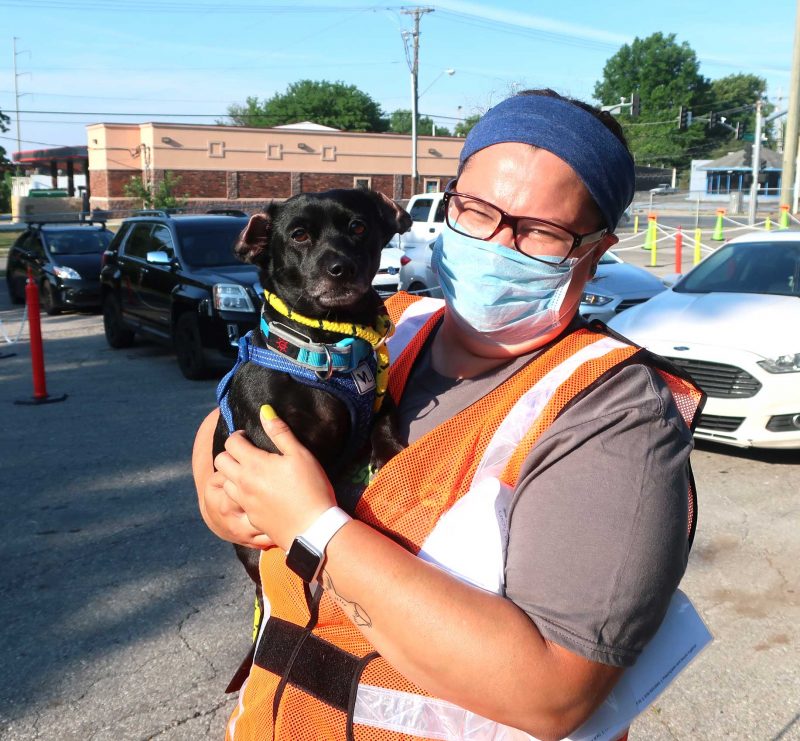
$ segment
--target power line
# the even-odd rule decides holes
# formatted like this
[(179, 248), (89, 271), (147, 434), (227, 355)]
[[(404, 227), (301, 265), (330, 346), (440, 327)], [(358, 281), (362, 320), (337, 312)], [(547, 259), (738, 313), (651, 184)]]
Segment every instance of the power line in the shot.
[(233, 4), (214, 2), (205, 3), (199, 2), (160, 2), (153, 0), (143, 0), (137, 3), (130, 0), (116, 0), (112, 3), (102, 0), (70, 0), (64, 3), (57, 0), (2, 0), (0, 7), (22, 7), (28, 9), (40, 8), (70, 11), (81, 10), (100, 12), (117, 12), (190, 13), (195, 16), (200, 13), (235, 14), (310, 14), (352, 12), (360, 12), (368, 10), (398, 9), (403, 6), (353, 6), (347, 5), (335, 6), (331, 5), (313, 6), (266, 6), (260, 3), (246, 4)]

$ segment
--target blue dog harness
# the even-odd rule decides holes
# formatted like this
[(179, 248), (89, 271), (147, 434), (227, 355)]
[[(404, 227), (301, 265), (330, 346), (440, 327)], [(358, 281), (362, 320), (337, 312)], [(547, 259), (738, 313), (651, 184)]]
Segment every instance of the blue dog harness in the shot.
[(345, 404), (350, 416), (350, 434), (345, 450), (340, 459), (345, 462), (366, 443), (371, 427), (375, 400), (377, 363), (375, 353), (369, 343), (359, 338), (348, 337), (335, 344), (314, 343), (292, 329), (276, 322), (268, 323), (262, 315), (261, 330), (268, 347), (259, 347), (253, 343), (253, 329), (240, 339), (236, 363), (220, 382), (216, 392), (218, 404), (230, 435), (235, 429), (228, 394), (231, 381), (238, 369), (246, 362), (253, 362), (260, 366), (288, 374), (303, 384), (327, 392)]

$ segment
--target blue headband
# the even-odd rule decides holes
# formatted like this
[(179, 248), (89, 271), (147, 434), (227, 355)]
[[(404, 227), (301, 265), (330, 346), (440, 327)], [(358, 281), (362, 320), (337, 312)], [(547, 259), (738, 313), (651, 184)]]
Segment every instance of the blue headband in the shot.
[(566, 162), (576, 173), (586, 187), (601, 211), (608, 228), (614, 229), (633, 198), (635, 177), (633, 160), (626, 148), (603, 123), (590, 113), (566, 100), (538, 95), (519, 95), (504, 100), (484, 114), (467, 136), (460, 157), (462, 165), (473, 153), (492, 145), (507, 142), (521, 142), (545, 149)]

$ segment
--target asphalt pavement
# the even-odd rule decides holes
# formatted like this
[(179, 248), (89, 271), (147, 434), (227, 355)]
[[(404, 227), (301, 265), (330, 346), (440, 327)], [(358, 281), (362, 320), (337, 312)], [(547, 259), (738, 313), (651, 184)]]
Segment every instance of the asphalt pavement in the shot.
[[(191, 382), (182, 378), (170, 350), (145, 341), (120, 352), (106, 347), (99, 314), (42, 315), (48, 392), (53, 396), (67, 394), (66, 401), (38, 406), (17, 405), (33, 396), (27, 326), (13, 346), (1, 342), (0, 365), (0, 499), (4, 516), (0, 522), (0, 739), (10, 741), (169, 740), (223, 739), (224, 723), (235, 702), (223, 689), (249, 645), (252, 591), (230, 548), (208, 532), (197, 513), (189, 461), (195, 427), (214, 404), (215, 381)], [(701, 444), (693, 455), (700, 511), (697, 538), (682, 588), (691, 596), (716, 639), (635, 725), (630, 739), (800, 739), (800, 452), (751, 452)], [(23, 309), (10, 306), (3, 284), (0, 288), (0, 320), (7, 335), (14, 337), (21, 325)], [(620, 244), (625, 260), (649, 266), (652, 255), (633, 238)], [(672, 272), (675, 257), (666, 240), (658, 251), (654, 273)]]

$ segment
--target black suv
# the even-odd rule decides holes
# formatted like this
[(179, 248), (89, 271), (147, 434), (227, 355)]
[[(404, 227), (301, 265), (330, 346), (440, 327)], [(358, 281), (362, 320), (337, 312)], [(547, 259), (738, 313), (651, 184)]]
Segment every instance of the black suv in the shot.
[(113, 232), (106, 229), (104, 223), (67, 222), (63, 223), (41, 223), (29, 224), (23, 233), (15, 241), (8, 253), (6, 274), (9, 296), (14, 303), (25, 303), (25, 287), (28, 268), (32, 273), (33, 279), (39, 287), (42, 307), (50, 315), (58, 314), (65, 309), (97, 309), (100, 305), (100, 279), (101, 257), (113, 237)]
[(105, 336), (111, 348), (124, 348), (132, 344), (136, 332), (173, 345), (181, 372), (189, 379), (206, 378), (220, 366), (223, 359), (235, 357), (239, 337), (257, 325), (261, 303), (257, 269), (237, 260), (232, 248), (248, 220), (239, 215), (183, 215), (154, 211), (125, 219), (102, 258), (101, 283)]

